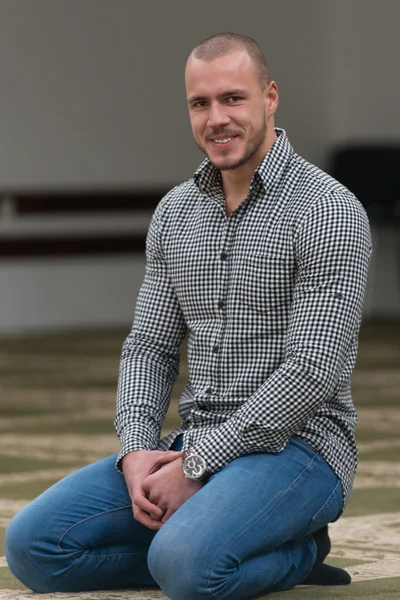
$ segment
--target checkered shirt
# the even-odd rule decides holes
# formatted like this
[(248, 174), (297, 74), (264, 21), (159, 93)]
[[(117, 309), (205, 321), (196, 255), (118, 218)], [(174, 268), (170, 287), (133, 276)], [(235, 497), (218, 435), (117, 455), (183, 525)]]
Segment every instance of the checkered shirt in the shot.
[[(292, 437), (305, 441), (323, 456), (342, 481), (345, 505), (351, 491), (357, 463), (355, 432), (357, 418), (351, 396), (350, 380), (356, 358), (358, 334), (371, 250), (370, 231), (366, 214), (360, 203), (345, 187), (295, 153), (282, 129), (275, 129), (279, 137), (253, 175), (248, 196), (230, 216), (226, 216), (220, 172), (206, 159), (190, 180), (172, 189), (157, 206), (147, 235), (147, 265), (144, 281), (139, 293), (132, 331), (124, 343), (121, 359), (115, 425), (122, 446), (116, 465), (127, 452), (138, 449), (168, 449), (177, 435), (183, 433), (183, 448), (193, 447), (206, 459), (210, 472), (215, 473), (237, 457), (252, 453), (280, 453)], [(179, 368), (180, 347), (187, 331), (189, 380), (178, 402), (182, 425), (160, 441), (160, 433)]]

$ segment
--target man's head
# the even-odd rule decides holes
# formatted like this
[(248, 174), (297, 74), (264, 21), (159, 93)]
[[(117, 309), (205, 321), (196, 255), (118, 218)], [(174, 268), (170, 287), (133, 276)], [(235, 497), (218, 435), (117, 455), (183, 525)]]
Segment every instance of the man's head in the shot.
[(186, 86), (190, 118), (194, 137), (198, 146), (210, 159), (216, 167), (222, 170), (236, 169), (249, 162), (255, 169), (275, 140), (274, 123), (274, 116), (278, 103), (278, 92), (276, 84), (269, 79), (267, 62), (259, 45), (255, 41), (248, 37), (230, 33), (221, 33), (208, 38), (193, 50), (186, 65)]

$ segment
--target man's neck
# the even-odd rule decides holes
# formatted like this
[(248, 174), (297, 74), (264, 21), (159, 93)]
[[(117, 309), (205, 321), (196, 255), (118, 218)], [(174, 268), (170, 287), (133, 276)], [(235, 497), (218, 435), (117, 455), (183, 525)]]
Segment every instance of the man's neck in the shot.
[(225, 171), (221, 173), (222, 187), (225, 199), (227, 215), (231, 214), (248, 195), (249, 190), (252, 178), (254, 174), (254, 170), (253, 169), (245, 176), (241, 173), (237, 173), (236, 170), (232, 171)]

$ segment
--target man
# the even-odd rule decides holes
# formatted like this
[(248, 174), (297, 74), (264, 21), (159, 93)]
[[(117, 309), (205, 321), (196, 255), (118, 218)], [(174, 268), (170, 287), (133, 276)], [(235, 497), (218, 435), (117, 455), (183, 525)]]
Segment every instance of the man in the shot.
[[(348, 190), (294, 153), (284, 131), (273, 126), (278, 103), (278, 88), (269, 78), (266, 61), (256, 41), (234, 34), (217, 34), (194, 49), (186, 66), (186, 88), (194, 140), (207, 156), (193, 178), (172, 190), (157, 206), (148, 234), (146, 276), (138, 298), (134, 327), (123, 348), (119, 381), (116, 427), (122, 445), (115, 470), (115, 456), (90, 465), (57, 483), (12, 520), (7, 533), (7, 556), (11, 570), (28, 586), (38, 592), (144, 587), (158, 584), (171, 600), (241, 599), (302, 584), (338, 585), (351, 582), (347, 572), (323, 564), (331, 546), (326, 525), (339, 517), (349, 497), (358, 460), (354, 436), (356, 417), (350, 395), (350, 377), (354, 365), (370, 252), (370, 232), (363, 208)], [(189, 382), (179, 401), (182, 425), (160, 442), (160, 433), (179, 365), (179, 348), (188, 330)]]

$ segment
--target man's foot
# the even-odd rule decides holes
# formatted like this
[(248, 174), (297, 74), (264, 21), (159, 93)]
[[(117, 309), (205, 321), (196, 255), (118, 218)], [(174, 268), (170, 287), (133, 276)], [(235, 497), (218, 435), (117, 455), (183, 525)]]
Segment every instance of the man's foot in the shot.
[(328, 527), (327, 525), (312, 534), (316, 544), (317, 549), (316, 562), (311, 572), (306, 579), (301, 582), (302, 585), (323, 585), (328, 586), (347, 585), (351, 583), (351, 576), (345, 570), (328, 565), (323, 564), (323, 562), (328, 555), (331, 549), (331, 543), (328, 532)]
[(323, 563), (317, 562), (309, 575), (301, 583), (301, 585), (315, 585), (330, 586), (347, 585), (351, 583), (351, 577), (349, 573), (342, 569), (327, 565)]

